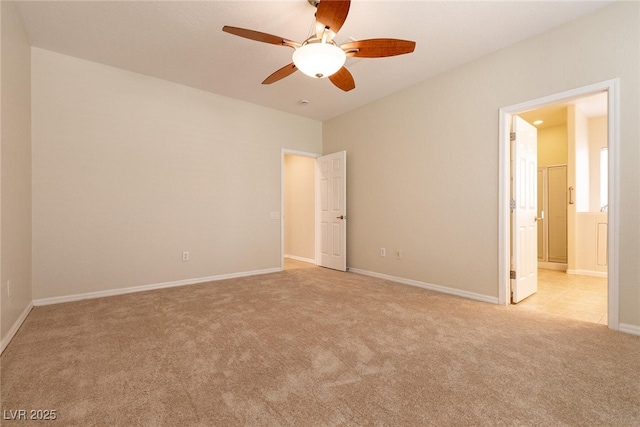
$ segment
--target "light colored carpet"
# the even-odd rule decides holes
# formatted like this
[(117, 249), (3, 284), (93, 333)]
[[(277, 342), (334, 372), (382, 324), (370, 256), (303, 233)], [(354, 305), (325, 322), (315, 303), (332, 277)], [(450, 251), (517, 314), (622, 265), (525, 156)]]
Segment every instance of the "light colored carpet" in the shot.
[[(472, 301), (364, 276), (309, 267), (260, 276), (35, 308), (1, 357), (1, 394), (3, 410), (56, 409), (57, 425), (152, 426), (200, 425), (204, 426), (463, 425), (583, 425), (640, 426), (640, 337), (613, 332), (604, 326)], [(47, 425), (51, 423), (2, 420), (4, 425)]]

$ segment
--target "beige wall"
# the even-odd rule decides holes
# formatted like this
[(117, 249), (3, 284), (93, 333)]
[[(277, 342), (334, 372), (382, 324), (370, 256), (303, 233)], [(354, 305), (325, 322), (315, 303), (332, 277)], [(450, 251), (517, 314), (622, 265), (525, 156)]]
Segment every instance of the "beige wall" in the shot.
[(590, 193), (590, 212), (599, 212), (601, 207), (600, 204), (600, 163), (601, 149), (607, 147), (607, 116), (589, 118), (588, 123), (589, 147), (589, 159)]
[[(40, 49), (32, 48), (33, 159), (33, 299), (41, 299), (276, 268), (281, 266), (280, 221), (270, 219), (270, 213), (281, 210), (281, 157), (283, 148), (314, 153), (321, 152), (321, 126), (318, 122), (126, 71)], [(190, 251), (190, 262), (181, 262), (182, 251)]]
[(285, 155), (285, 215), (284, 219), (285, 235), (285, 256), (289, 256), (309, 260), (315, 260), (315, 158), (290, 155)]
[(575, 208), (577, 212), (585, 212), (589, 211), (590, 192), (589, 147), (589, 135), (588, 118), (577, 108), (573, 106), (569, 106), (568, 110), (570, 117), (568, 117), (569, 139), (569, 145), (573, 147), (573, 158), (575, 170), (575, 180), (573, 185), (575, 189)]
[[(28, 43), (10, 1), (2, 4), (2, 128), (0, 220), (2, 338), (32, 298), (28, 270), (30, 254), (29, 175), (24, 153), (29, 144), (29, 66), (32, 66), (33, 158), (33, 299), (45, 298), (278, 267), (280, 259), (279, 221), (269, 220), (269, 213), (280, 209), (280, 148), (312, 152), (349, 150), (349, 266), (440, 285), (493, 297), (497, 296), (498, 210), (498, 108), (616, 77), (620, 78), (620, 322), (640, 327), (640, 172), (640, 125), (637, 120), (640, 109), (640, 5), (636, 2), (618, 2), (589, 16), (480, 59), (322, 124), (140, 75), (32, 48), (33, 65), (28, 63)], [(7, 275), (19, 276), (11, 305), (6, 299)], [(381, 247), (403, 251), (402, 260), (378, 256)], [(191, 262), (180, 262), (181, 251), (191, 251)]]
[[(0, 335), (3, 347), (7, 344), (8, 335), (15, 333), (18, 321), (30, 305), (32, 298), (31, 255), (31, 147), (30, 82), (31, 66), (29, 41), (12, 2), (1, 1), (1, 12), (0, 90), (1, 94), (0, 105), (1, 110), (0, 135), (0, 184), (0, 224), (0, 282), (1, 320)], [(8, 294), (8, 281), (12, 283), (11, 299)]]
[[(349, 209), (348, 256), (350, 267), (406, 278), (498, 298), (498, 177), (499, 168), (498, 125), (499, 109), (552, 94), (614, 78), (620, 78), (620, 309), (620, 322), (640, 326), (640, 277), (639, 192), (640, 126), (638, 121), (640, 93), (640, 2), (619, 2), (580, 19), (492, 54), (331, 120), (323, 124), (323, 152), (328, 153), (343, 150), (349, 151), (348, 205)], [(402, 260), (379, 256), (379, 247), (403, 250)]]
[(560, 125), (539, 129), (538, 130), (538, 166), (540, 167), (564, 164), (567, 164), (567, 125)]
[(589, 145), (588, 118), (577, 108), (573, 105), (569, 105), (567, 109), (568, 151), (569, 160), (568, 164), (567, 183), (569, 190), (569, 201), (567, 212), (567, 226), (568, 256), (567, 267), (569, 271), (576, 272), (578, 263), (578, 253), (581, 237), (579, 232), (581, 228), (578, 224), (578, 214), (589, 210), (590, 185), (589, 168)]

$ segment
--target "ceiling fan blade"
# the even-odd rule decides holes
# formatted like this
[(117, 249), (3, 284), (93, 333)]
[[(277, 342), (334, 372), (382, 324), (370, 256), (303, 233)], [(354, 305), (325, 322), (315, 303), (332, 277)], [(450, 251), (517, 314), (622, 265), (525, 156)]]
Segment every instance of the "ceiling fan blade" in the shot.
[(247, 29), (239, 28), (238, 27), (224, 26), (222, 30), (228, 33), (245, 38), (257, 41), (276, 45), (280, 45), (299, 46), (299, 44), (293, 41), (269, 34)]
[(317, 7), (316, 16), (316, 32), (318, 37), (323, 37), (321, 36), (327, 26), (334, 35), (338, 32), (346, 20), (350, 6), (350, 0), (321, 0)]
[(416, 43), (412, 41), (393, 39), (379, 38), (381, 39), (373, 39), (363, 40), (347, 43), (340, 46), (347, 54), (347, 56), (362, 57), (369, 58), (384, 57), (400, 55), (410, 53), (414, 51)]
[(329, 80), (337, 87), (346, 92), (351, 90), (355, 88), (355, 83), (352, 74), (343, 66), (339, 71), (329, 77)]
[(262, 84), (270, 84), (280, 80), (288, 76), (298, 70), (294, 63), (290, 63), (273, 73), (262, 82)]

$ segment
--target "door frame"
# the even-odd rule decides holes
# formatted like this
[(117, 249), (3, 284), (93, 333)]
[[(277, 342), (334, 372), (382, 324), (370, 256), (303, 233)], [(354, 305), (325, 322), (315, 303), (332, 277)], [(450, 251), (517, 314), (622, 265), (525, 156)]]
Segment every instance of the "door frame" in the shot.
[[(280, 210), (280, 229), (281, 233), (280, 240), (280, 269), (284, 271), (285, 231), (284, 221), (285, 201), (285, 155), (289, 155), (303, 157), (307, 157), (316, 159), (321, 156), (321, 154), (287, 149), (282, 148), (281, 151), (281, 194), (280, 199), (281, 203)], [(317, 204), (317, 194), (314, 197), (314, 228), (317, 229), (317, 214), (316, 210)], [(314, 261), (317, 266), (318, 264), (318, 259), (317, 240), (314, 244)], [(314, 190), (317, 193), (317, 174), (314, 168)], [(314, 230), (314, 239), (317, 239), (317, 230)]]
[(510, 162), (511, 153), (510, 140), (510, 124), (512, 116), (527, 111), (558, 103), (565, 102), (606, 91), (608, 102), (608, 149), (609, 153), (608, 184), (608, 267), (608, 328), (614, 330), (619, 330), (619, 205), (620, 201), (619, 182), (620, 161), (619, 154), (619, 79), (616, 78), (543, 97), (499, 109), (499, 200), (498, 209), (499, 213), (498, 246), (498, 303), (507, 306), (510, 302), (510, 197), (510, 183), (511, 179)]

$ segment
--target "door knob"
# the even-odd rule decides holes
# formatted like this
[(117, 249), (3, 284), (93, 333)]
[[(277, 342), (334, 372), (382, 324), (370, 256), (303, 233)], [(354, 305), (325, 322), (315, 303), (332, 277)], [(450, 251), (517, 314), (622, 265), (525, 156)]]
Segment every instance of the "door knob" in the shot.
[(336, 219), (346, 219), (346, 216), (345, 215), (341, 215), (341, 216), (336, 217)]

